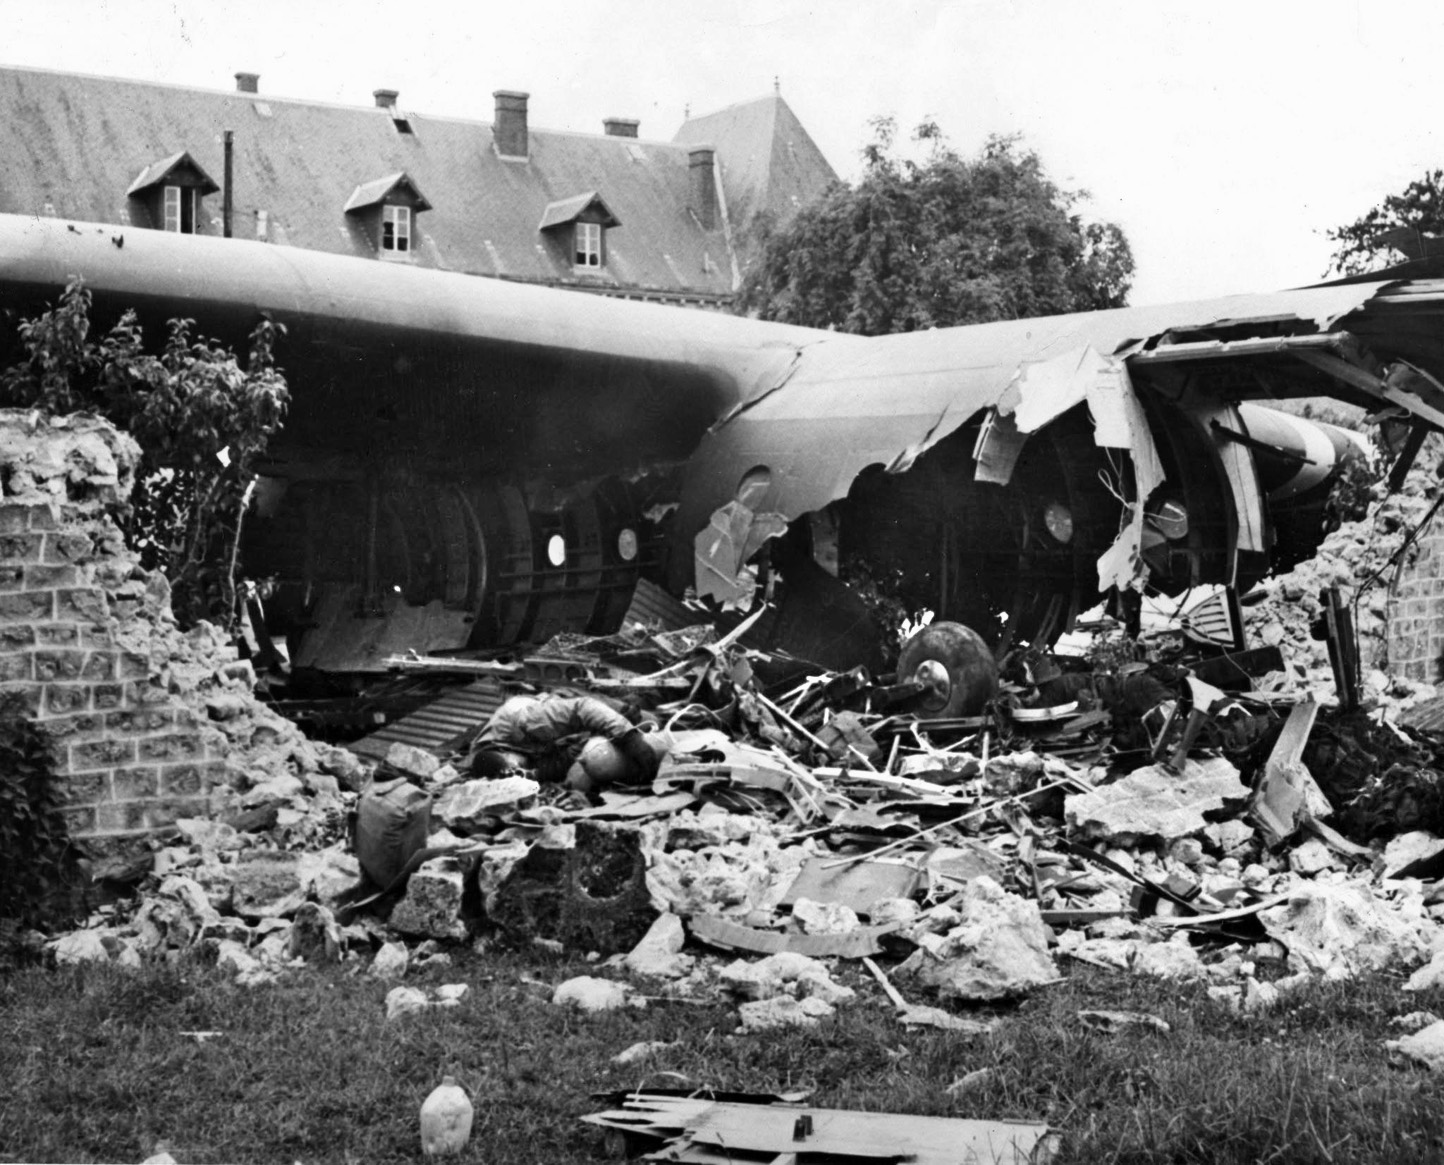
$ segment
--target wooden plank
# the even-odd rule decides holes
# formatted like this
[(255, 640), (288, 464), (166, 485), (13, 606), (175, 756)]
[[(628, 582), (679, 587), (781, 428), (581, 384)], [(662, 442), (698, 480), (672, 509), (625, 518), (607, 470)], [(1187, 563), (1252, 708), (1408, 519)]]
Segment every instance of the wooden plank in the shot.
[(832, 957), (859, 958), (881, 952), (879, 937), (899, 929), (900, 923), (877, 927), (866, 927), (842, 934), (807, 934), (761, 930), (715, 916), (699, 915), (689, 919), (688, 928), (694, 936), (715, 946), (764, 954), (773, 954), (785, 951), (817, 958)]
[[(1043, 1122), (991, 1121), (808, 1108), (798, 1109), (715, 1103), (687, 1128), (692, 1143), (744, 1151), (800, 1152), (812, 1156), (833, 1153), (851, 1158), (904, 1159), (919, 1165), (957, 1165), (961, 1162), (988, 1162), (1000, 1165), (1032, 1165), (1034, 1149), (1049, 1131)], [(804, 1113), (812, 1118), (813, 1131), (801, 1142), (793, 1141), (796, 1118)]]

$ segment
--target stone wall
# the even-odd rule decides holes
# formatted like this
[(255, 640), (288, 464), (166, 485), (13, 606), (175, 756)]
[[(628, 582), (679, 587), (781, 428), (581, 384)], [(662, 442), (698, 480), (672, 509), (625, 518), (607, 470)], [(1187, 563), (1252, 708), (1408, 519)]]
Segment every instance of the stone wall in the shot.
[(349, 754), (307, 741), (292, 724), (260, 705), (253, 695), (254, 675), (214, 627), (204, 623), (186, 633), (176, 627), (165, 577), (142, 570), (114, 521), (134, 489), (139, 450), (132, 439), (101, 419), (84, 415), (56, 418), (25, 410), (0, 410), (0, 718), (40, 725), (49, 741), (54, 770), (63, 784), (71, 835), (96, 857), (125, 849), (176, 821), (258, 804), (286, 805), (290, 799), (338, 791), (336, 775), (349, 784), (357, 778), (357, 763)]

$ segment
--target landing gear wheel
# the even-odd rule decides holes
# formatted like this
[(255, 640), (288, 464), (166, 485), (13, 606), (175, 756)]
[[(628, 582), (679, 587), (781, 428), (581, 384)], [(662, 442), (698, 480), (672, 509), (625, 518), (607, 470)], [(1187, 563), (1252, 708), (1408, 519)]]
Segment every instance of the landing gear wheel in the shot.
[(979, 714), (998, 690), (998, 670), (994, 655), (980, 635), (964, 625), (950, 622), (939, 622), (928, 626), (909, 639), (900, 652), (897, 675), (900, 683), (915, 679), (926, 686), (915, 711), (922, 719), (946, 719)]

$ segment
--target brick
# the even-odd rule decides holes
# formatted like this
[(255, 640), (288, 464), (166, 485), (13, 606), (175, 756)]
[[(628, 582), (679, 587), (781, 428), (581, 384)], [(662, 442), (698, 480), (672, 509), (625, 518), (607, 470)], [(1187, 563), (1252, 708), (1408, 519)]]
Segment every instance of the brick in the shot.
[(69, 587), (75, 587), (83, 581), (77, 568), (73, 565), (45, 565), (34, 564), (23, 567), (23, 576), (25, 587), (30, 590)]
[(110, 799), (109, 773), (105, 770), (74, 775), (64, 779), (61, 783), (61, 795), (68, 804), (84, 805)]
[(98, 710), (114, 709), (120, 707), (124, 700), (125, 689), (123, 684), (97, 684), (93, 686), (93, 706)]
[(31, 506), (18, 503), (7, 503), (0, 506), (0, 534), (25, 533), (29, 528)]
[(45, 687), (44, 706), (47, 712), (59, 715), (63, 715), (86, 711), (90, 706), (91, 690), (90, 685), (82, 684), (47, 683)]
[(114, 800), (122, 802), (154, 797), (157, 793), (159, 786), (157, 768), (117, 768), (113, 773), (111, 779)]
[(125, 704), (131, 706), (146, 706), (158, 704), (168, 704), (172, 697), (164, 686), (155, 682), (132, 682), (124, 685), (125, 691)]
[(57, 619), (63, 621), (70, 620), (89, 623), (103, 622), (110, 614), (104, 591), (97, 588), (75, 588), (57, 591)]
[(0, 682), (30, 680), (34, 678), (33, 656), (29, 651), (12, 653), (0, 654)]
[(135, 742), (127, 740), (103, 739), (97, 741), (72, 745), (70, 751), (70, 769), (77, 772), (88, 769), (109, 768), (134, 762), (136, 758)]
[(41, 561), (45, 537), (41, 534), (10, 534), (0, 536), (0, 561), (11, 563), (37, 563)]
[(39, 712), (43, 696), (43, 685), (36, 683), (14, 682), (0, 684), (0, 712), (22, 711), (33, 715)]
[(202, 767), (194, 764), (176, 764), (164, 766), (161, 771), (161, 791), (163, 795), (181, 796), (201, 794), (205, 789), (205, 775)]
[(43, 727), (54, 741), (70, 743), (97, 738), (104, 733), (104, 718), (96, 713), (83, 711), (70, 715), (56, 716), (42, 721)]
[(112, 733), (131, 736), (148, 733), (155, 733), (171, 727), (174, 721), (173, 715), (168, 711), (152, 709), (139, 709), (113, 712), (108, 713), (105, 718), (105, 728)]
[(57, 649), (37, 650), (34, 659), (35, 678), (43, 681), (60, 680), (75, 680), (81, 678), (86, 659), (85, 653), (77, 650)]
[(191, 798), (178, 797), (152, 801), (145, 806), (144, 819), (147, 826), (152, 829), (158, 829), (172, 824), (179, 818), (203, 816), (208, 812), (208, 805), (205, 797)]
[[(46, 504), (29, 507), (29, 530), (34, 531), (51, 531), (59, 529), (62, 523), (62, 516), (61, 507)], [(66, 511), (73, 508), (65, 507)]]
[(26, 567), (19, 565), (7, 564), (0, 567), (0, 591), (9, 592), (21, 590), (24, 583)]
[(115, 646), (114, 636), (105, 625), (81, 625), (80, 630), (80, 645), (87, 648), (96, 649), (109, 649)]
[(96, 651), (90, 653), (86, 659), (82, 671), (82, 678), (93, 681), (109, 681), (117, 678), (117, 653), (105, 651)]
[(55, 604), (53, 591), (0, 594), (0, 623), (31, 623), (39, 621), (51, 621), (54, 616)]
[(193, 734), (171, 734), (139, 740), (137, 747), (139, 756), (142, 760), (197, 759), (202, 758), (204, 750), (199, 737)]
[(37, 642), (43, 645), (62, 646), (75, 646), (79, 644), (79, 626), (74, 624), (44, 624), (35, 628)]
[(98, 830), (109, 832), (142, 830), (148, 827), (146, 816), (147, 802), (132, 802), (100, 804), (97, 808), (96, 813)]
[(35, 645), (37, 639), (37, 627), (29, 625), (14, 624), (0, 626), (0, 651), (10, 651)]
[(97, 809), (89, 806), (72, 806), (61, 811), (68, 831), (72, 837), (87, 834), (97, 829)]
[(46, 535), (42, 561), (52, 564), (81, 563), (90, 559), (94, 552), (94, 543), (88, 534), (67, 533)]

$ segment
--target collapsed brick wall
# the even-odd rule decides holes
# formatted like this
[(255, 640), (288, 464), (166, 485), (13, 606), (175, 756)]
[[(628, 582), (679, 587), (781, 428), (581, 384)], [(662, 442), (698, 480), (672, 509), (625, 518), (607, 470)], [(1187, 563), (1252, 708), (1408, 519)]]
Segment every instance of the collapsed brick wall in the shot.
[[(1394, 672), (1411, 680), (1434, 684), (1444, 682), (1444, 523), (1437, 515), (1405, 555), (1390, 589), (1388, 609), (1388, 660)], [(1431, 498), (1438, 485), (1429, 491)]]
[(1395, 582), (1394, 570), (1383, 570), (1430, 508), (1441, 486), (1434, 469), (1441, 449), (1433, 440), (1425, 447), (1399, 493), (1386, 496), (1381, 482), (1364, 518), (1346, 523), (1326, 537), (1313, 558), (1258, 585), (1245, 612), (1250, 641), (1282, 647), (1287, 673), (1273, 687), (1313, 692), (1323, 701), (1336, 698), (1326, 640), (1313, 638), (1312, 628), (1324, 612), (1319, 596), (1325, 587), (1339, 586), (1350, 605), (1367, 585), (1355, 609), (1365, 696), (1398, 708), (1433, 694), (1429, 686), (1444, 678), (1437, 665), (1444, 646), (1444, 530), (1432, 531), (1405, 555), (1403, 571)]
[(215, 628), (203, 623), (186, 633), (176, 626), (164, 575), (143, 571), (114, 520), (134, 489), (139, 450), (134, 441), (102, 419), (86, 415), (52, 418), (36, 411), (0, 410), (0, 712), (36, 721), (50, 738), (52, 769), (62, 785), (71, 836), (95, 857), (116, 853), (185, 817), (206, 816), (263, 799), (246, 795), (264, 783), (275, 803), (302, 794), (337, 791), (337, 780), (320, 777), (323, 768), (352, 784), (358, 767), (350, 754), (313, 743), (253, 698), (254, 675)]

